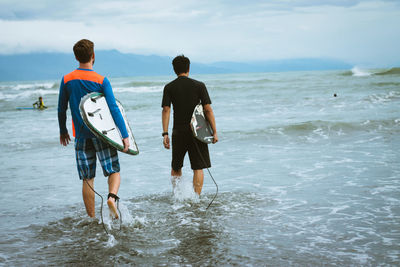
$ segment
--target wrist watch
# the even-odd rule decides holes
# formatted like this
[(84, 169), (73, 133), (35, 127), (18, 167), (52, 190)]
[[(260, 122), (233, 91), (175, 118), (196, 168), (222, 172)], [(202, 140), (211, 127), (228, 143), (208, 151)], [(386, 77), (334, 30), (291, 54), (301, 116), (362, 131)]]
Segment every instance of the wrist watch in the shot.
[(165, 135), (168, 135), (168, 132), (163, 132), (162, 134), (163, 138)]

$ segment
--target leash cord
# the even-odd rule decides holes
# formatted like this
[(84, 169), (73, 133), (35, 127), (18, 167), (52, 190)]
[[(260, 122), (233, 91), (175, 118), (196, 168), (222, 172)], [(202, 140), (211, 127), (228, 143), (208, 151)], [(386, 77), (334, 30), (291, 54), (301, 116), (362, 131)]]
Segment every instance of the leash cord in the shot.
[[(216, 187), (216, 192), (213, 198), (209, 204), (208, 205), (206, 209), (207, 210), (211, 205), (217, 196), (218, 192), (218, 186), (214, 178), (213, 177), (213, 176), (208, 167), (206, 168), (214, 183)], [(202, 160), (204, 165), (207, 166), (206, 162), (202, 155), (195, 138), (193, 136), (193, 140), (197, 149), (198, 152)]]
[(96, 192), (92, 186), (88, 183), (87, 179), (84, 179), (87, 184), (92, 190), (95, 194), (97, 194), (101, 199), (101, 203), (100, 210), (102, 225), (104, 229), (107, 234), (108, 236), (109, 234), (106, 228), (104, 223), (102, 210), (103, 208), (103, 198), (100, 194)]
[(117, 209), (119, 213), (120, 223), (120, 227), (119, 232), (121, 232), (122, 228), (122, 214), (119, 208), (119, 200), (120, 199), (116, 200), (117, 204)]
[[(109, 233), (106, 228), (104, 223), (102, 209), (103, 211), (103, 197), (97, 192), (94, 189), (87, 181), (87, 179), (84, 179), (87, 184), (95, 194), (97, 194), (101, 199), (101, 205), (100, 210), (102, 225), (104, 229), (107, 234), (108, 236), (109, 234)], [(119, 213), (120, 223), (120, 227), (119, 232), (121, 232), (122, 228), (122, 214), (119, 208), (119, 199), (116, 200), (117, 205), (117, 209)]]

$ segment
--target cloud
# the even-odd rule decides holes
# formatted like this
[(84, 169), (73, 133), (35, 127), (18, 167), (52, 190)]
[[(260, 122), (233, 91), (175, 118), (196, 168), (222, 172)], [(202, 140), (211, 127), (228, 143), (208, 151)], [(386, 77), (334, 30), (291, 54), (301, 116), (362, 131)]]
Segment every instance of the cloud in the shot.
[[(139, 1), (124, 0), (114, 1), (107, 0), (87, 1), (83, 2), (79, 0), (59, 1), (61, 0), (39, 0), (35, 1), (27, 0), (2, 0), (0, 3), (0, 19), (7, 20), (62, 20), (73, 21), (77, 20), (86, 21), (97, 20), (103, 18), (104, 16), (123, 20), (127, 19), (132, 22), (144, 19), (148, 20), (169, 19), (189, 19), (197, 15), (204, 15), (208, 17), (216, 15), (233, 16), (243, 14), (250, 14), (262, 10), (272, 12), (286, 11), (291, 12), (299, 8), (304, 8), (325, 6), (352, 7), (364, 2), (374, 1), (372, 0), (274, 0), (269, 1), (259, 0), (246, 1), (216, 0), (204, 0), (202, 1), (190, 0), (183, 1), (179, 0), (155, 0), (147, 1), (143, 0)], [(386, 0), (387, 3), (392, 1)]]
[(14, 53), (38, 51), (57, 51), (70, 52), (73, 43), (82, 38), (88, 38), (94, 41), (97, 49), (117, 49), (123, 52), (166, 55), (173, 56), (180, 53), (185, 53), (195, 60), (206, 62), (224, 60), (238, 60), (243, 61), (298, 57), (329, 57), (355, 62), (366, 62), (389, 64), (400, 60), (396, 51), (400, 43), (400, 34), (398, 26), (400, 22), (400, 7), (399, 2), (387, 0), (278, 0), (265, 1), (257, 0), (250, 1), (206, 0), (202, 1), (190, 0), (185, 1), (169, 0), (129, 1), (125, 0), (115, 1), (98, 0), (94, 1), (53, 1), (49, 0), (33, 1), (17, 1), (1, 0), (0, 5), (0, 53)]

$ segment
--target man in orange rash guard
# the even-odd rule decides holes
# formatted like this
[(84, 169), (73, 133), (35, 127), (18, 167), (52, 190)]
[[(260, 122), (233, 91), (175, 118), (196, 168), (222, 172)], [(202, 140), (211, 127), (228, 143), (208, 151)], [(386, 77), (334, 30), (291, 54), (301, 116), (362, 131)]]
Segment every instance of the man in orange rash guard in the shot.
[(117, 195), (120, 184), (120, 168), (117, 150), (94, 136), (84, 123), (79, 110), (80, 99), (87, 94), (93, 92), (100, 92), (104, 94), (112, 116), (122, 136), (124, 145), (124, 153), (129, 149), (129, 136), (121, 113), (116, 103), (112, 89), (109, 80), (93, 71), (93, 65), (95, 60), (94, 45), (90, 40), (82, 39), (74, 45), (73, 50), (76, 58), (79, 62), (79, 68), (64, 76), (61, 81), (58, 105), (58, 116), (60, 132), (60, 143), (64, 146), (68, 145), (71, 140), (66, 127), (66, 112), (69, 102), (75, 133), (75, 148), (77, 167), (80, 179), (83, 180), (82, 187), (82, 194), (87, 213), (91, 217), (95, 217), (95, 195), (93, 190), (96, 167), (96, 153), (101, 164), (104, 176), (108, 176), (109, 192), (107, 202), (111, 213), (116, 219), (118, 216), (116, 202), (119, 199)]

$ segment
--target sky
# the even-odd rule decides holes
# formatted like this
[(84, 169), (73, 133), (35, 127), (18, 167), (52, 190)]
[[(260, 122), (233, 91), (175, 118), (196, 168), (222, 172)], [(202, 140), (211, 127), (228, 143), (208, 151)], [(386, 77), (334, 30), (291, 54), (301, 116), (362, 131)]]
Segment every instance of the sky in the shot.
[(206, 63), (221, 61), (255, 61), (298, 58), (323, 58), (336, 59), (357, 65), (387, 67), (400, 65), (400, 0), (198, 0), (118, 0), (114, 1), (98, 0), (34, 0), (0, 0), (0, 54), (12, 54), (38, 52), (72, 52), (72, 47), (76, 41), (85, 38), (94, 41), (96, 50), (116, 49), (124, 53), (131, 53), (147, 55), (175, 56), (183, 53), (194, 61)]

